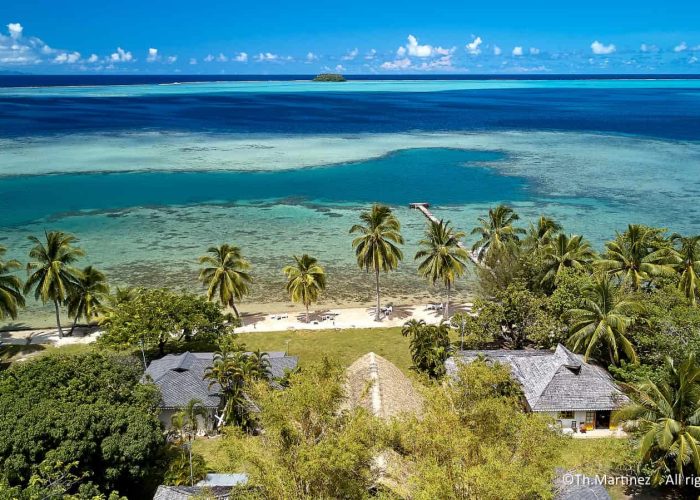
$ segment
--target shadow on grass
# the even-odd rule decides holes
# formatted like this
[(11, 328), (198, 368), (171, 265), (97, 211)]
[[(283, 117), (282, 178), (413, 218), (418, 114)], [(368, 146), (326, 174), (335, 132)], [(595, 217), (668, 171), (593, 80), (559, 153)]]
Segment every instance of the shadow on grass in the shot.
[(12, 362), (34, 353), (42, 351), (46, 349), (45, 345), (37, 344), (17, 345), (14, 344), (10, 345), (4, 345), (0, 347), (0, 371), (7, 369)]

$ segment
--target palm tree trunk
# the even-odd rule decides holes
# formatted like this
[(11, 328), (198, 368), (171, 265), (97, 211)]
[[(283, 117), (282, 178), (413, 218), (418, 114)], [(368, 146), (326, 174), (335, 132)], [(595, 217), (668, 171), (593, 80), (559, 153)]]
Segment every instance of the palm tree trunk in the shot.
[(76, 315), (76, 316), (69, 332), (68, 336), (72, 336), (75, 328), (77, 324), (78, 319), (78, 315)]
[(310, 306), (306, 305), (306, 323), (308, 324), (310, 320), (309, 319), (309, 307)]
[(240, 319), (240, 315), (238, 310), (233, 299), (231, 299), (231, 301), (230, 305), (234, 311), (236, 317)]
[(447, 293), (446, 302), (444, 310), (443, 319), (448, 319), (449, 317), (450, 296), (451, 287), (451, 283), (448, 283), (447, 288)]
[(379, 321), (381, 320), (380, 315), (380, 293), (379, 274), (379, 270), (378, 265), (375, 269), (376, 294), (376, 304), (375, 321)]
[(63, 338), (63, 332), (60, 321), (59, 305), (57, 300), (54, 300), (55, 312), (58, 331), (59, 339)]

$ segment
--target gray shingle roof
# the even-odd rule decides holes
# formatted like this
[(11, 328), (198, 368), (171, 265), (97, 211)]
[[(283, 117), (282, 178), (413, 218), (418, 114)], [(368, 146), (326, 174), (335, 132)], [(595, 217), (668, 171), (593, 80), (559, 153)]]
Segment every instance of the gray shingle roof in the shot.
[[(206, 408), (219, 408), (221, 401), (219, 394), (220, 388), (216, 382), (209, 387), (210, 381), (204, 379), (205, 372), (213, 363), (214, 353), (194, 353), (187, 352), (177, 355), (170, 354), (151, 362), (145, 373), (160, 389), (162, 396), (161, 408), (180, 408), (186, 405), (191, 399), (199, 399)], [(299, 359), (295, 356), (287, 356), (282, 352), (268, 352), (268, 357), (270, 364), (271, 378), (278, 378), (284, 376), (285, 370), (295, 369)]]
[(604, 486), (593, 478), (574, 472), (567, 473), (562, 469), (558, 469), (555, 481), (555, 500), (610, 500), (610, 497)]
[(201, 495), (206, 494), (206, 498), (212, 498), (216, 500), (228, 500), (231, 496), (231, 487), (224, 487), (216, 486), (212, 487), (198, 486), (170, 486), (160, 485), (154, 495), (153, 500), (188, 500), (194, 497), (201, 497)]
[(626, 403), (628, 399), (617, 386), (607, 371), (600, 367), (585, 363), (581, 356), (573, 353), (560, 344), (555, 351), (531, 350), (506, 350), (460, 351), (446, 361), (447, 372), (452, 375), (457, 371), (457, 362), (471, 362), (480, 355), (490, 360), (510, 365), (514, 378), (522, 385), (525, 397), (532, 411), (603, 410), (613, 410)]

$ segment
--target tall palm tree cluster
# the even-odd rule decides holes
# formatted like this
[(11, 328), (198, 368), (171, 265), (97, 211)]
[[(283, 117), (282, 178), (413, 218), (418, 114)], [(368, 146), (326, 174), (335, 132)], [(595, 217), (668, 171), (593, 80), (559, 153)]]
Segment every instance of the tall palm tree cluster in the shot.
[(85, 254), (81, 248), (75, 246), (77, 239), (72, 235), (58, 231), (45, 232), (43, 240), (33, 236), (29, 237), (32, 247), (29, 252), (29, 261), (26, 266), (28, 276), (24, 284), (16, 273), (23, 266), (16, 260), (3, 260), (6, 249), (0, 246), (0, 319), (7, 317), (15, 320), (18, 315), (18, 308), (25, 305), (25, 296), (33, 292), (34, 298), (45, 304), (53, 303), (59, 337), (63, 337), (60, 313), (61, 306), (67, 306), (69, 315), (74, 321), (69, 334), (73, 333), (77, 323), (81, 318), (90, 323), (100, 314), (109, 291), (105, 275), (93, 266), (88, 266), (83, 269), (76, 268), (74, 264)]
[(515, 254), (529, 256), (533, 267), (539, 271), (538, 283), (541, 291), (548, 294), (553, 292), (558, 278), (568, 269), (584, 271), (592, 275), (595, 282), (585, 289), (581, 307), (569, 311), (565, 316), (569, 321), (570, 343), (573, 348), (584, 353), (587, 359), (602, 345), (606, 347), (610, 361), (618, 365), (621, 352), (628, 360), (635, 362), (637, 358), (630, 340), (626, 335), (628, 328), (644, 311), (640, 303), (625, 296), (625, 291), (637, 291), (653, 288), (657, 280), (676, 280), (678, 288), (683, 292), (690, 304), (696, 305), (699, 293), (698, 276), (700, 269), (700, 236), (687, 237), (677, 234), (665, 237), (665, 230), (631, 223), (624, 232), (618, 232), (614, 240), (607, 242), (600, 256), (581, 235), (568, 235), (562, 232), (562, 226), (552, 219), (543, 216), (527, 230), (513, 226), (520, 218), (510, 207), (501, 205), (489, 211), (488, 216), (479, 219), (480, 224), (471, 231), (481, 237), (472, 248), (482, 263), (489, 267), (498, 266), (505, 256)]

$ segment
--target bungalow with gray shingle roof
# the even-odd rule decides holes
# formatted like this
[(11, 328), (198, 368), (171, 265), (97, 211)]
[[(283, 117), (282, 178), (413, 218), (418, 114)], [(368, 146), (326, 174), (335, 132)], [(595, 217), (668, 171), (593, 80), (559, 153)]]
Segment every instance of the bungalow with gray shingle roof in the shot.
[[(160, 389), (162, 399), (160, 405), (161, 410), (160, 418), (166, 428), (170, 427), (173, 415), (188, 404), (192, 399), (199, 399), (207, 411), (207, 417), (200, 427), (208, 429), (215, 427), (216, 417), (223, 404), (218, 383), (205, 379), (206, 370), (213, 365), (214, 353), (210, 352), (200, 353), (186, 352), (178, 355), (170, 354), (151, 362), (144, 375), (145, 380), (151, 379)], [(297, 356), (289, 356), (282, 352), (268, 352), (271, 379), (277, 379), (283, 377), (287, 371), (296, 368), (298, 361)]]
[(531, 411), (550, 414), (561, 423), (562, 427), (578, 429), (581, 424), (588, 429), (601, 428), (610, 428), (610, 416), (612, 411), (627, 403), (628, 399), (616, 384), (608, 372), (600, 366), (586, 363), (580, 355), (573, 353), (560, 344), (555, 351), (535, 350), (480, 350), (458, 351), (445, 362), (447, 373), (454, 375), (460, 362), (471, 362), (481, 356), (488, 360), (510, 366), (514, 378), (521, 384), (527, 405)]

